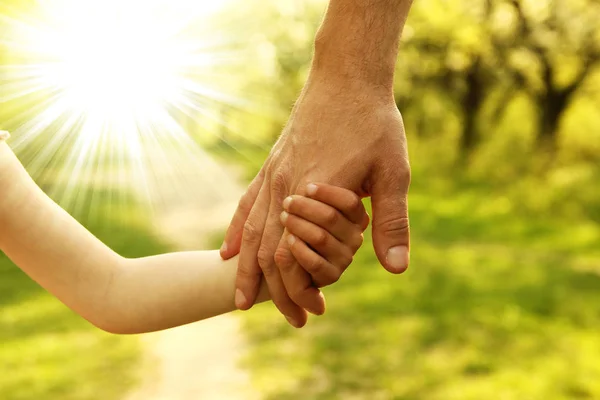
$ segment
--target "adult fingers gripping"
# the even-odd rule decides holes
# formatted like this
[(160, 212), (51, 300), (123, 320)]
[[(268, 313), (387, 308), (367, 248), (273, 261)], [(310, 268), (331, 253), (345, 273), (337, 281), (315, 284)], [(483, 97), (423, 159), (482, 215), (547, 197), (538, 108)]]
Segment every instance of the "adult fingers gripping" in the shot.
[(220, 249), (220, 254), (223, 259), (226, 260), (236, 255), (240, 252), (244, 229), (244, 227), (260, 191), (264, 178), (264, 170), (261, 170), (249, 186), (246, 192), (241, 198), (238, 205), (231, 222), (228, 228), (222, 245)]
[(286, 318), (291, 325), (297, 328), (304, 326), (307, 320), (307, 315), (306, 311), (294, 302), (290, 297), (279, 270), (275, 264), (275, 260), (274, 256), (283, 232), (283, 228), (279, 221), (279, 216), (281, 209), (281, 201), (273, 198), (281, 197), (272, 190), (272, 199), (270, 207), (269, 214), (257, 256), (260, 267), (265, 277), (273, 303)]
[(252, 307), (257, 296), (262, 275), (262, 271), (258, 263), (257, 256), (266, 222), (270, 197), (267, 185), (263, 186), (260, 190), (259, 194), (249, 215), (243, 226), (243, 234), (236, 278), (235, 304), (239, 309), (246, 310)]

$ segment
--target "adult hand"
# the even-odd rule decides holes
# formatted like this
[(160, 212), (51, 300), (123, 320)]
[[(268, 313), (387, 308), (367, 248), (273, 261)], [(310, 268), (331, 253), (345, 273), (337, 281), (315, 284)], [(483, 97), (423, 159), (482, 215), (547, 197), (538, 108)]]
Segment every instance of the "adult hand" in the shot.
[[(352, 0), (330, 0), (326, 15), (315, 40), (315, 50), (310, 77), (288, 123), (262, 169), (242, 199), (227, 233), (221, 253), (223, 258), (229, 258), (241, 250), (237, 279), (236, 306), (246, 310), (254, 303), (261, 275), (265, 276), (273, 301), (292, 325), (299, 327), (305, 325), (307, 316), (305, 309), (317, 314), (324, 313), (324, 299), (317, 288), (335, 282), (344, 271), (324, 268), (320, 264), (305, 270), (295, 263), (285, 243), (285, 235), (279, 221), (283, 200), (290, 194), (304, 194), (309, 182), (323, 182), (350, 189), (363, 196), (372, 196), (374, 246), (378, 259), (387, 270), (394, 273), (402, 273), (409, 265), (409, 231), (407, 201), (410, 173), (403, 123), (393, 97), (393, 78), (400, 36), (413, 0), (379, 0), (375, 2)], [(326, 252), (328, 244), (326, 239), (314, 250)]]
[[(300, 327), (306, 323), (306, 309), (316, 314), (324, 313), (324, 300), (317, 288), (334, 283), (344, 272), (327, 270), (317, 264), (307, 272), (297, 265), (288, 249), (279, 219), (284, 199), (291, 194), (306, 195), (307, 184), (311, 182), (323, 182), (347, 188), (363, 196), (372, 196), (374, 248), (379, 261), (391, 273), (401, 273), (407, 269), (409, 261), (409, 227), (407, 201), (410, 173), (403, 122), (392, 96), (387, 91), (365, 90), (365, 86), (328, 81), (314, 73), (309, 80), (280, 138), (273, 148), (264, 166), (243, 196), (227, 233), (220, 255), (226, 259), (241, 251), (237, 278), (236, 305), (241, 309), (248, 309), (254, 303), (262, 273), (264, 274), (274, 303), (293, 326)], [(325, 249), (329, 243), (323, 242), (321, 248)], [(327, 218), (337, 218), (332, 214)]]

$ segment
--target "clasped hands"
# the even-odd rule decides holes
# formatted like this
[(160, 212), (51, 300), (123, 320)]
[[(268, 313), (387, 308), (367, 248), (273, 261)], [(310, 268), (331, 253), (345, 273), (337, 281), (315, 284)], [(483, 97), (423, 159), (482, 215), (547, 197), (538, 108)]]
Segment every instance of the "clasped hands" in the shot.
[[(378, 259), (385, 269), (394, 274), (405, 272), (409, 263), (409, 229), (407, 195), (410, 182), (410, 170), (403, 122), (390, 90), (364, 90), (358, 85), (346, 85), (311, 76), (293, 110), (288, 122), (261, 170), (242, 197), (228, 230), (221, 251), (222, 258), (228, 259), (240, 253), (236, 284), (235, 306), (245, 311), (254, 304), (263, 275), (274, 303), (291, 325), (298, 328), (306, 325), (308, 312), (319, 315), (325, 312), (325, 300), (319, 288), (335, 283), (350, 264), (354, 254), (362, 244), (362, 233), (370, 223), (360, 198), (372, 197), (372, 229), (374, 249)], [(310, 219), (320, 221), (318, 226), (305, 225), (305, 237), (290, 236), (286, 228), (291, 224), (309, 223), (288, 214), (284, 208), (294, 207), (293, 214), (302, 216), (303, 201), (321, 201), (336, 209), (322, 207), (322, 215)], [(356, 195), (331, 197), (331, 188), (318, 182), (347, 189)]]

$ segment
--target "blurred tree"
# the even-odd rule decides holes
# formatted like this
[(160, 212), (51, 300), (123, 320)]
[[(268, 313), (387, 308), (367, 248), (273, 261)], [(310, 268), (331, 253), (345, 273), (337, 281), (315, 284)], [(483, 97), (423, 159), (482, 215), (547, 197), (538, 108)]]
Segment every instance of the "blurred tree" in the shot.
[[(480, 119), (485, 106), (491, 104), (491, 118), (486, 122), (493, 128), (504, 115), (506, 108), (517, 95), (524, 92), (531, 100), (537, 112), (537, 126), (536, 133), (538, 148), (551, 151), (556, 149), (561, 120), (576, 94), (586, 83), (588, 78), (600, 61), (600, 3), (596, 0), (547, 0), (543, 1), (515, 0), (498, 1), (486, 0), (455, 1), (426, 0), (416, 4), (405, 35), (399, 76), (412, 82), (397, 96), (401, 107), (416, 103), (425, 116), (430, 98), (423, 93), (431, 91), (445, 98), (460, 121), (458, 142), (461, 160), (468, 160), (482, 139)], [(423, 129), (438, 130), (435, 124), (427, 124), (420, 120), (419, 126)], [(444, 109), (444, 120), (448, 120), (448, 110)]]
[(538, 148), (552, 152), (556, 150), (561, 119), (577, 93), (600, 61), (600, 3), (596, 0), (553, 0), (547, 1), (509, 0), (508, 4), (513, 8), (513, 31), (509, 36), (495, 41), (497, 48), (505, 57), (507, 70), (535, 103), (537, 110), (537, 138)]
[(409, 37), (405, 39), (410, 57), (403, 57), (401, 62), (413, 65), (406, 70), (417, 90), (409, 95), (419, 97), (418, 87), (427, 88), (447, 98), (460, 121), (459, 138), (459, 160), (467, 161), (475, 150), (481, 138), (479, 132), (478, 121), (488, 96), (500, 78), (500, 70), (492, 38), (495, 33), (492, 23), (492, 5), (490, 0), (475, 0), (452, 3), (434, 0), (416, 9), (410, 21)]

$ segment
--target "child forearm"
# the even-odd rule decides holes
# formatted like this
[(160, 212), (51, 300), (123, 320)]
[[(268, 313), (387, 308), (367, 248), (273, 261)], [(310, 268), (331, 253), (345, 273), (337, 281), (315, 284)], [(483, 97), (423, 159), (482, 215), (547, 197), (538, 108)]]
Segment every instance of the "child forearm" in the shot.
[[(115, 333), (138, 333), (170, 328), (234, 310), (234, 287), (237, 259), (224, 262), (216, 251), (176, 253), (137, 259), (124, 259), (112, 251), (57, 205), (40, 190), (5, 143), (0, 143), (0, 247), (24, 272), (76, 312), (100, 328)], [(261, 294), (263, 301), (268, 297), (263, 287)]]
[(102, 324), (100, 318), (104, 313), (103, 301), (119, 266), (120, 257), (97, 239), (42, 192), (33, 181), (12, 152), (5, 143), (0, 143), (0, 225), (0, 249), (26, 273), (43, 287), (85, 318)]
[[(120, 277), (115, 280), (110, 297), (113, 302), (111, 306), (115, 320), (109, 330), (119, 333), (139, 333), (160, 330), (201, 320), (232, 311), (236, 309), (234, 302), (235, 278), (237, 267), (237, 257), (224, 262), (217, 251), (196, 251), (164, 254), (145, 258), (125, 260)], [(268, 300), (269, 295), (263, 280), (258, 301)]]

